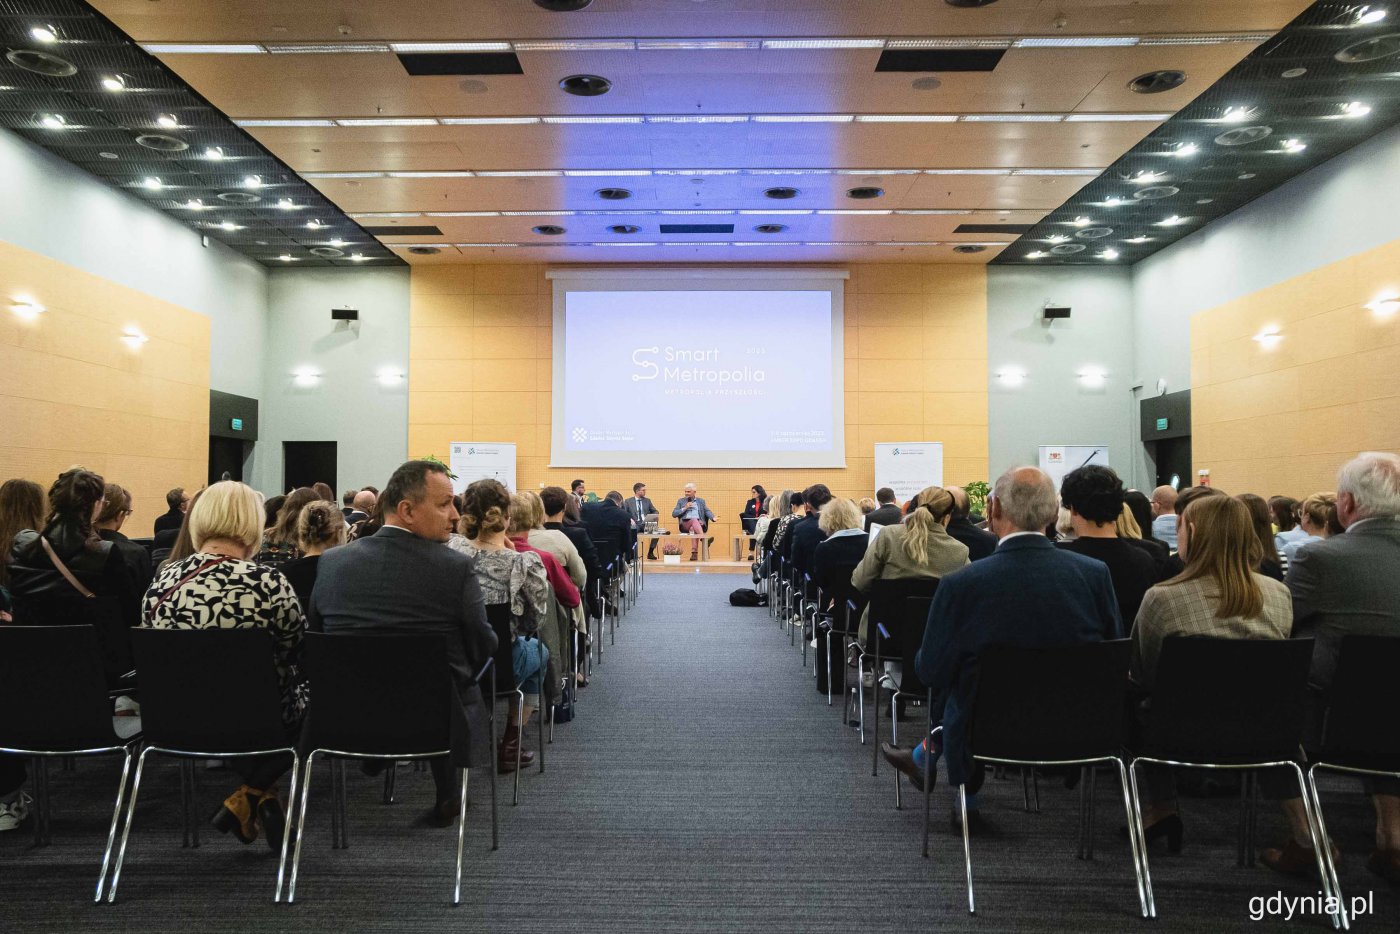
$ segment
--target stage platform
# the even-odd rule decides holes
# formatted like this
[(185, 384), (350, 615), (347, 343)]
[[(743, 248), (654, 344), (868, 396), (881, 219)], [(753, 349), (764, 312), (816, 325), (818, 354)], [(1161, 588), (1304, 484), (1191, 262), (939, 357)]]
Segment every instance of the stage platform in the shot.
[(645, 574), (678, 574), (713, 573), (748, 574), (751, 568), (751, 562), (745, 561), (722, 560), (718, 559), (690, 561), (687, 554), (679, 564), (665, 564), (660, 558), (650, 561), (645, 561)]

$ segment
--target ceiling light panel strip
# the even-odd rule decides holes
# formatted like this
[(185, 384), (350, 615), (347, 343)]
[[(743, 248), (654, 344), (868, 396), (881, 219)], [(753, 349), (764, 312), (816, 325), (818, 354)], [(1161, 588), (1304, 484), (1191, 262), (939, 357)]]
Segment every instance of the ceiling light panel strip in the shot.
[(1065, 113), (826, 114), (822, 113), (790, 114), (688, 114), (550, 115), (349, 117), (327, 118), (253, 118), (234, 120), (235, 124), (244, 128), (315, 127), (389, 127), (444, 126), (636, 124), (734, 124), (883, 123), (1020, 122), (1046, 123), (1065, 122), (1159, 122), (1169, 119), (1173, 114), (1157, 112), (1084, 113)]
[(387, 171), (304, 172), (301, 177), (312, 180), (395, 178), (406, 179), (462, 178), (474, 177), (485, 178), (575, 177), (594, 178), (668, 176), (684, 177), (692, 174), (731, 175), (754, 177), (789, 176), (880, 176), (937, 175), (1075, 177), (1098, 177), (1105, 169), (1094, 167), (1029, 167), (1025, 168), (928, 168), (874, 169), (860, 168), (842, 169), (820, 168), (747, 169), (722, 169), (693, 172), (689, 170), (601, 169)]

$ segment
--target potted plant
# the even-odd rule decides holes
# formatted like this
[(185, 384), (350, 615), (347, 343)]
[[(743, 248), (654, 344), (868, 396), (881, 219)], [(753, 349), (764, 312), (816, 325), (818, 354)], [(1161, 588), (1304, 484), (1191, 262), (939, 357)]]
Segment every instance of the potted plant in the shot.
[(987, 500), (990, 493), (990, 487), (987, 482), (978, 480), (964, 484), (963, 489), (968, 495), (970, 506), (970, 511), (975, 514), (985, 516), (987, 505)]
[(682, 551), (680, 542), (669, 541), (662, 544), (661, 552), (664, 564), (680, 564)]

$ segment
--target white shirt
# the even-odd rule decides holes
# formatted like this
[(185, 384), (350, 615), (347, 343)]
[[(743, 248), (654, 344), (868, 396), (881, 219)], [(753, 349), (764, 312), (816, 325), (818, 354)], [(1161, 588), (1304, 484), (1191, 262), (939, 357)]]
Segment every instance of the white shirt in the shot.
[(1044, 533), (1035, 531), (1018, 531), (1009, 534), (999, 539), (998, 545), (1016, 537), (1025, 536), (1037, 536), (1044, 537)]

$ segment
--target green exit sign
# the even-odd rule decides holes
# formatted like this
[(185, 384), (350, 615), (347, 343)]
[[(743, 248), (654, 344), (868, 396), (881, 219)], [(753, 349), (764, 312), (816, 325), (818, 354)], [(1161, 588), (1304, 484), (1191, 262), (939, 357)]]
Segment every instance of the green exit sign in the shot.
[[(230, 423), (231, 430), (238, 431), (243, 430), (243, 420), (240, 418), (231, 418)], [(1159, 420), (1159, 427), (1165, 427), (1165, 420)]]
[(1169, 419), (1165, 417), (1156, 418), (1156, 430), (1161, 431), (1167, 430), (1169, 426)]

